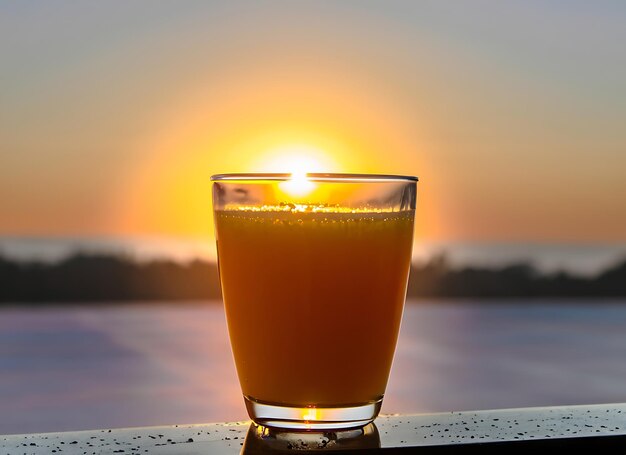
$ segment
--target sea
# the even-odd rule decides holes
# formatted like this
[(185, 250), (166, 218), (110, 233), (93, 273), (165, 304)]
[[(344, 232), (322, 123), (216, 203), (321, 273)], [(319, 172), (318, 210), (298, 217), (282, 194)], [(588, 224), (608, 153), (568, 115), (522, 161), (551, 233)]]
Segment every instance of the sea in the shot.
[[(219, 301), (113, 304), (95, 307), (59, 305), (42, 308), (14, 306), (0, 307), (0, 434), (22, 433), (242, 420), (246, 418), (228, 339), (223, 308)], [(626, 402), (626, 299), (622, 300), (461, 300), (410, 300), (406, 306), (393, 367), (383, 405), (382, 413), (417, 413), (462, 410), (620, 402)]]

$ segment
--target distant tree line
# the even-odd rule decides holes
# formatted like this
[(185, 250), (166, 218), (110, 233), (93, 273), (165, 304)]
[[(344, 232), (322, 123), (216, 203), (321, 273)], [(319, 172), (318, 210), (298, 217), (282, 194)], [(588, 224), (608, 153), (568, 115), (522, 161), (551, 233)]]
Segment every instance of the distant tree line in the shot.
[(174, 300), (215, 299), (220, 297), (220, 287), (216, 264), (199, 260), (186, 263), (180, 263), (168, 260), (136, 261), (126, 256), (108, 255), (77, 254), (55, 263), (11, 261), (0, 257), (0, 302), (79, 302), (83, 301), (104, 302), (138, 300)]
[(549, 274), (541, 273), (529, 263), (522, 263), (492, 268), (470, 266), (457, 268), (450, 267), (444, 255), (439, 255), (422, 265), (414, 265), (408, 287), (408, 295), (416, 297), (447, 297), (452, 298), (473, 297), (478, 298), (501, 297), (626, 297), (626, 260), (619, 263), (591, 277), (581, 277), (562, 271)]
[[(40, 303), (145, 301), (166, 300), (199, 300), (220, 298), (220, 288), (217, 267), (215, 263), (198, 260), (182, 263), (167, 260), (137, 261), (125, 256), (79, 253), (55, 263), (17, 261), (0, 257), (0, 302), (7, 303), (27, 302)], [(442, 254), (425, 263), (413, 266), (408, 289), (408, 297), (467, 298), (511, 297), (626, 297), (626, 260), (590, 278), (575, 276), (565, 272), (542, 274), (530, 264), (522, 263), (497, 268), (469, 267), (452, 268), (445, 259)]]

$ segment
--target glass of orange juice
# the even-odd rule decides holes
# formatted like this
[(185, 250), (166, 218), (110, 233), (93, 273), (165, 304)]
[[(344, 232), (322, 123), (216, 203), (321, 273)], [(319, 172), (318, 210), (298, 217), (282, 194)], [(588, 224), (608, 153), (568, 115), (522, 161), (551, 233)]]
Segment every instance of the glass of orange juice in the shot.
[(405, 298), (411, 259), (416, 197), (417, 177), (361, 174), (224, 174), (213, 176), (213, 198), (220, 276), (231, 345), (248, 414), (258, 424), (282, 428), (325, 430), (363, 426), (372, 421), (380, 410), (394, 354)]

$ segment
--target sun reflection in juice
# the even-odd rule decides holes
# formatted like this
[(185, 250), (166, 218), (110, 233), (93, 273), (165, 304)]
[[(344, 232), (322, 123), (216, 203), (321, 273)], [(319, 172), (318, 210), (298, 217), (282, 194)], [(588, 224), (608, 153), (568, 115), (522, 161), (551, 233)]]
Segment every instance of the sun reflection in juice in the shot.
[(410, 264), (414, 214), (412, 210), (391, 212), (283, 205), (279, 207), (241, 208), (215, 211), (221, 281), (231, 342), (243, 393), (252, 400), (276, 405), (333, 407), (355, 405), (376, 401), (383, 396), (395, 348), (404, 302)]

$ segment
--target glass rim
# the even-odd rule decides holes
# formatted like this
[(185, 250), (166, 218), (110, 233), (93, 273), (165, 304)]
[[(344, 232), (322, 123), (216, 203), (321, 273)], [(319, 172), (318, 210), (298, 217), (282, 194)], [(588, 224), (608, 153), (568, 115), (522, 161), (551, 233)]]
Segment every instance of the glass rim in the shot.
[[(357, 183), (380, 182), (418, 182), (418, 176), (413, 176), (386, 174), (339, 173), (305, 173), (306, 179), (316, 182)], [(210, 181), (217, 182), (229, 181), (250, 182), (275, 181), (287, 181), (292, 179), (292, 173), (225, 173), (223, 174), (215, 174), (210, 177)]]

